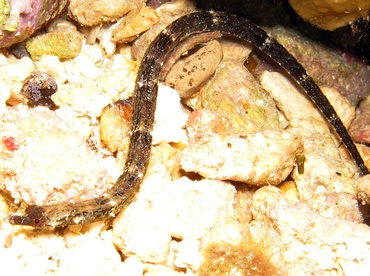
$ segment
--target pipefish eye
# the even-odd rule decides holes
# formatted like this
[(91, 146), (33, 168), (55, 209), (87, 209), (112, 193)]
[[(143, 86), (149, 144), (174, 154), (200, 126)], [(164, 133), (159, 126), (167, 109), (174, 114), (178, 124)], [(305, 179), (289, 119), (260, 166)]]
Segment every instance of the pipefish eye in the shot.
[(29, 219), (29, 224), (35, 227), (39, 226), (43, 226), (43, 225), (45, 221), (43, 218), (44, 216), (44, 210), (42, 206), (32, 205), (31, 205), (26, 208), (26, 212), (27, 216)]

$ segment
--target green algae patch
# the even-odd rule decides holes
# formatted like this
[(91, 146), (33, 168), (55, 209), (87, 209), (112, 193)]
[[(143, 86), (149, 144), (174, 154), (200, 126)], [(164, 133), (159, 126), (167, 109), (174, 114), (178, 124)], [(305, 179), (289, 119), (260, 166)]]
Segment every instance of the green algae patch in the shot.
[(260, 86), (249, 71), (243, 65), (243, 64), (233, 60), (222, 61), (213, 78), (201, 92), (201, 99), (202, 107), (212, 111), (221, 116), (228, 118), (232, 124), (233, 132), (245, 135), (258, 132), (265, 130), (275, 130), (279, 128), (277, 109), (273, 100)]
[(76, 57), (80, 53), (82, 45), (83, 37), (80, 33), (74, 30), (70, 29), (67, 30), (63, 29), (57, 31), (43, 34), (33, 38), (27, 41), (26, 47), (33, 60), (39, 60), (42, 55), (53, 55), (57, 56), (61, 59), (70, 59)]
[[(10, 4), (8, 0), (0, 0), (0, 31), (5, 30), (7, 30), (6, 26), (6, 22), (9, 17), (10, 13)], [(10, 29), (9, 31), (11, 31)]]

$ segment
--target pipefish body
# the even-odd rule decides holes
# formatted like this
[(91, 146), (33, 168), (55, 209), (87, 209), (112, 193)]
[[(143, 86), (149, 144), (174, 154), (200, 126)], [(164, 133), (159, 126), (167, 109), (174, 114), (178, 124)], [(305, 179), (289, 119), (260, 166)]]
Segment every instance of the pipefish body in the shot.
[(122, 174), (118, 179), (113, 187), (100, 197), (72, 204), (64, 202), (46, 206), (31, 205), (26, 208), (24, 215), (11, 214), (9, 218), (11, 224), (39, 227), (47, 226), (56, 227), (61, 227), (73, 224), (85, 224), (111, 217), (113, 217), (130, 203), (138, 191), (142, 180), (146, 172), (150, 157), (152, 136), (151, 131), (153, 126), (158, 86), (164, 64), (176, 47), (190, 37), (199, 34), (210, 34), (215, 33), (236, 38), (249, 43), (263, 52), (283, 68), (297, 83), (322, 112), (334, 128), (352, 156), (363, 175), (370, 173), (369, 172), (347, 131), (337, 114), (325, 96), (305, 70), (287, 50), (256, 25), (241, 17), (221, 12), (205, 11), (199, 11), (184, 16), (173, 22), (160, 33), (150, 45), (140, 65), (133, 98), (133, 110), (132, 131), (127, 159)]

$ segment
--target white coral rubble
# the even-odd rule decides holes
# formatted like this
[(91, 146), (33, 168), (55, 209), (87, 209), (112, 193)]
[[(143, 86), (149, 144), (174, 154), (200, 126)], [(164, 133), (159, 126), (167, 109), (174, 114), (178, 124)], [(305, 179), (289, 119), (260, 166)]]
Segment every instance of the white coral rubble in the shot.
[(369, 243), (370, 228), (362, 223), (354, 222), (334, 217), (327, 217), (318, 213), (303, 201), (296, 203), (290, 203), (278, 189), (273, 187), (265, 187), (258, 190), (254, 195), (252, 209), (254, 220), (251, 224), (251, 231), (256, 242), (261, 244), (266, 251), (266, 255), (271, 256), (271, 262), (285, 268), (287, 275), (298, 275), (307, 274), (316, 275), (320, 274), (347, 275), (365, 275), (370, 267), (368, 260), (370, 256)]
[[(310, 101), (282, 74), (264, 71), (259, 83), (243, 66), (252, 48), (221, 41), (224, 54), (222, 63), (227, 74), (219, 94), (204, 90), (202, 84), (193, 91), (194, 105), (182, 106), (190, 99), (181, 99), (177, 92), (169, 87), (159, 85), (150, 164), (139, 192), (131, 204), (113, 219), (85, 225), (69, 226), (62, 230), (42, 229), (10, 225), (7, 217), (23, 204), (48, 204), (61, 201), (74, 202), (98, 196), (111, 186), (122, 172), (124, 152), (111, 153), (100, 141), (99, 128), (101, 110), (108, 104), (131, 96), (134, 88), (138, 62), (131, 60), (131, 53), (139, 61), (152, 38), (169, 22), (183, 14), (194, 10), (194, 2), (185, 0), (170, 1), (155, 10), (161, 21), (132, 44), (118, 44), (111, 40), (113, 30), (121, 21), (122, 16), (146, 3), (139, 0), (122, 1), (113, 11), (107, 10), (95, 1), (71, 1), (69, 13), (85, 25), (103, 24), (92, 27), (77, 27), (86, 37), (80, 54), (72, 60), (60, 60), (54, 56), (47, 55), (34, 62), (28, 58), (17, 59), (0, 54), (0, 190), (0, 271), (4, 274), (62, 275), (71, 274), (108, 275), (207, 275), (201, 265), (210, 261), (209, 245), (225, 245), (221, 260), (225, 261), (241, 248), (242, 259), (261, 254), (277, 275), (364, 275), (370, 270), (370, 228), (365, 224), (356, 199), (370, 205), (370, 177), (358, 177), (356, 167), (325, 120)], [(59, 108), (53, 112), (44, 107), (29, 108), (25, 106), (20, 93), (24, 81), (36, 71), (47, 72), (58, 83), (58, 92), (51, 97)], [(354, 120), (355, 108), (332, 88), (322, 88), (347, 126)], [(245, 133), (242, 124), (234, 123), (249, 112), (249, 116), (267, 113)], [(227, 110), (203, 108), (206, 101), (211, 106), (220, 102), (217, 96), (231, 98)], [(242, 274), (244, 261), (240, 265), (231, 261), (232, 272)], [(87, 7), (94, 2), (94, 9), (86, 20), (82, 3)], [(361, 151), (370, 161), (370, 149), (362, 144)], [(228, 80), (237, 73), (244, 77)], [(101, 21), (119, 21), (112, 25)], [(105, 14), (94, 15), (103, 9)], [(235, 94), (232, 85), (239, 88)], [(246, 98), (257, 98), (248, 102)]]
[[(207, 178), (214, 179), (239, 181), (257, 185), (276, 185), (283, 181), (288, 176), (295, 165), (295, 156), (302, 152), (302, 145), (299, 136), (280, 131), (267, 131), (262, 133), (260, 132), (245, 138), (229, 136), (223, 139), (218, 136), (214, 136), (207, 140), (192, 144), (183, 151), (181, 158), (181, 167), (187, 171), (196, 172)], [(207, 157), (208, 152), (212, 152), (208, 159)]]
[(92, 151), (81, 137), (69, 129), (67, 125), (62, 122), (55, 113), (43, 107), (29, 109), (23, 106), (17, 106), (2, 116), (0, 137), (12, 137), (18, 146), (10, 149), (3, 147), (0, 162), (2, 181), (2, 188), (10, 192), (14, 199), (22, 200), (29, 204), (48, 204), (62, 200), (72, 202), (85, 198), (91, 198), (104, 192), (112, 183), (107, 182), (107, 169), (99, 156)]

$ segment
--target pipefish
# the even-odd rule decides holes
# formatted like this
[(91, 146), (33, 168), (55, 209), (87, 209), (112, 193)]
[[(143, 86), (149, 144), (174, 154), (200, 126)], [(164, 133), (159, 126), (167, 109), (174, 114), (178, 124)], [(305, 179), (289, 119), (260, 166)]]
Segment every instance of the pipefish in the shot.
[(250, 43), (272, 59), (288, 73), (323, 113), (349, 151), (360, 170), (364, 175), (369, 173), (357, 149), (343, 124), (332, 106), (319, 88), (305, 70), (287, 50), (258, 26), (241, 17), (221, 12), (207, 11), (198, 11), (179, 18), (168, 26), (156, 37), (147, 50), (139, 68), (133, 99), (133, 109), (132, 130), (127, 159), (121, 175), (112, 188), (108, 190), (100, 197), (72, 204), (64, 202), (46, 206), (31, 205), (26, 208), (24, 215), (11, 214), (9, 218), (11, 224), (39, 227), (47, 226), (56, 227), (61, 227), (73, 224), (85, 224), (111, 217), (113, 217), (130, 203), (138, 191), (142, 180), (146, 172), (150, 157), (152, 136), (151, 131), (153, 126), (158, 86), (162, 72), (162, 68), (167, 60), (179, 45), (190, 37), (201, 34), (212, 34), (228, 36)]

